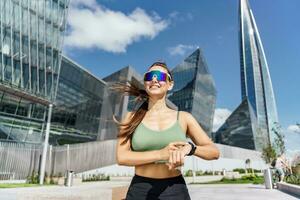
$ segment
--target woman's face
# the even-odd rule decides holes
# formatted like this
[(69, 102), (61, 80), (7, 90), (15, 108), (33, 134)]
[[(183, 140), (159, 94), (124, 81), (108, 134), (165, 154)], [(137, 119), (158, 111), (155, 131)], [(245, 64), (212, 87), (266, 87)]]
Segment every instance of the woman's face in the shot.
[[(149, 96), (161, 96), (166, 94), (168, 90), (171, 90), (173, 86), (173, 81), (171, 81), (168, 79), (165, 81), (161, 81), (158, 79), (160, 78), (155, 75), (151, 76), (152, 80), (148, 80), (144, 81), (144, 85), (145, 89)], [(158, 71), (168, 74), (168, 70), (160, 66), (153, 66), (146, 72), (157, 71)]]

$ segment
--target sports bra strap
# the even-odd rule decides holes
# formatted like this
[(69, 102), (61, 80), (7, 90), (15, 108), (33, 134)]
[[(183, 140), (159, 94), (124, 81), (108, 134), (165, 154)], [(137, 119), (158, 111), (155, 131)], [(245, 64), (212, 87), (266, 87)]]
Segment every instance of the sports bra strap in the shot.
[(179, 118), (179, 112), (181, 111), (178, 111), (177, 114), (177, 122)]

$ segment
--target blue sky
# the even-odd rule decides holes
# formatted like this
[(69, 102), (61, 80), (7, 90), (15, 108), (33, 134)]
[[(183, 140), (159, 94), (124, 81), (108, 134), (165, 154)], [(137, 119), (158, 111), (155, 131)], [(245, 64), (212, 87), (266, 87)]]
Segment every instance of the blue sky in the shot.
[[(192, 0), (188, 1), (170, 0), (161, 1), (155, 0), (148, 1), (132, 0), (128, 1), (114, 0), (71, 0), (68, 22), (63, 53), (78, 63), (98, 77), (102, 78), (125, 66), (130, 65), (135, 68), (138, 72), (143, 73), (151, 63), (159, 59), (166, 61), (171, 68), (182, 62), (184, 58), (190, 54), (198, 47), (202, 49), (210, 71), (215, 81), (217, 91), (216, 120), (220, 120), (216, 124), (225, 119), (239, 104), (241, 100), (240, 87), (240, 72), (238, 40), (238, 0)], [(300, 122), (300, 106), (299, 102), (300, 92), (300, 81), (299, 77), (300, 69), (300, 26), (299, 22), (300, 16), (299, 10), (300, 0), (266, 0), (260, 1), (249, 0), (260, 34), (268, 62), (278, 109), (279, 119), (286, 134), (288, 148), (292, 151), (300, 148), (300, 130), (295, 124)]]

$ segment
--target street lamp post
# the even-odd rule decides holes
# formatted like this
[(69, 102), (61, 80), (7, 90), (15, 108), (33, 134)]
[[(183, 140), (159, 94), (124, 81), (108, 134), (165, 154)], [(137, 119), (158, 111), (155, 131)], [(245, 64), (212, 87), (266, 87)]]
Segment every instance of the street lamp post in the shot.
[(42, 185), (43, 185), (44, 181), (45, 169), (47, 153), (48, 144), (50, 129), (51, 119), (52, 109), (53, 105), (51, 103), (49, 106), (47, 122), (46, 126), (46, 130), (44, 143), (43, 147), (42, 160), (40, 169), (39, 184)]

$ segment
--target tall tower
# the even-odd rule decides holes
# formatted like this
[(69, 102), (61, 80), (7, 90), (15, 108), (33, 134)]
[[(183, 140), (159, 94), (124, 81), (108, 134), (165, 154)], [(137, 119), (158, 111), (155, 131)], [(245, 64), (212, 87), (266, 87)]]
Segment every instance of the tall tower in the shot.
[(242, 99), (247, 98), (253, 109), (257, 119), (257, 124), (258, 130), (256, 134), (260, 137), (260, 144), (264, 145), (274, 141), (274, 133), (273, 129), (278, 121), (277, 111), (273, 89), (270, 75), (266, 58), (261, 40), (255, 20), (251, 9), (248, 0), (240, 0), (239, 10), (240, 28), (239, 36), (240, 50), (241, 87)]

